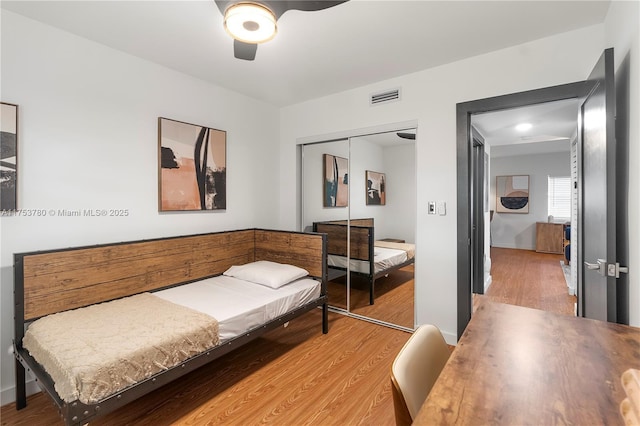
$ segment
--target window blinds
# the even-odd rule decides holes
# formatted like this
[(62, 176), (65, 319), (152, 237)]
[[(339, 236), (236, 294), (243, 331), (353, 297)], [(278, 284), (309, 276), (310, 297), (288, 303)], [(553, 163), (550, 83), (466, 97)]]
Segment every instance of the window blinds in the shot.
[(572, 185), (570, 177), (566, 177), (548, 176), (548, 214), (556, 218), (564, 218), (569, 219), (571, 216), (571, 189)]

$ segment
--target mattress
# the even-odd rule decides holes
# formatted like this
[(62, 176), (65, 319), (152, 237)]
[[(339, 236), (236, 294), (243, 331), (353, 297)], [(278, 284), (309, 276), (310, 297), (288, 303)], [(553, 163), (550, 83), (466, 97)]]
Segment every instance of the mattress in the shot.
[(221, 342), (240, 335), (254, 327), (258, 326), (320, 297), (321, 291), (320, 282), (310, 278), (300, 279), (277, 289), (272, 288), (227, 276), (223, 275), (156, 292), (156, 296), (188, 308), (213, 316), (218, 320), (219, 334)]
[(320, 297), (321, 283), (308, 277), (275, 289), (226, 276), (212, 278), (156, 292), (142, 294), (47, 316), (30, 324), (23, 339), (23, 345), (52, 378), (57, 393), (66, 402), (80, 401), (86, 404), (93, 404), (135, 383), (181, 363), (191, 357)]
[(376, 240), (374, 246), (379, 247), (389, 248), (406, 251), (408, 259), (413, 259), (415, 256), (415, 244), (407, 243), (403, 243), (392, 241), (388, 241)]
[[(403, 263), (408, 260), (407, 252), (405, 250), (401, 250), (376, 246), (374, 249), (374, 264), (375, 262), (374, 275), (382, 271)], [(370, 272), (368, 261), (350, 259), (349, 264), (350, 270), (367, 274)], [(347, 261), (346, 257), (337, 255), (328, 255), (328, 265), (333, 267), (346, 268), (347, 266)]]
[(53, 379), (56, 392), (66, 403), (78, 400), (86, 404), (92, 404), (135, 383), (174, 366), (195, 355), (217, 345), (219, 341), (216, 318), (166, 301), (147, 293), (134, 296), (50, 315), (39, 319), (29, 326), (23, 339), (23, 346)]

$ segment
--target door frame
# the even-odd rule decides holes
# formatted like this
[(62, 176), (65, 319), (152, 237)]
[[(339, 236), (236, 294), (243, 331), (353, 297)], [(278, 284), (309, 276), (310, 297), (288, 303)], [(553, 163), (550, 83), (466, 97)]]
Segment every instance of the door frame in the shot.
[(473, 256), (484, 258), (484, 246), (481, 247), (482, 253), (473, 253), (472, 236), (473, 228), (471, 211), (479, 206), (474, 206), (472, 189), (474, 184), (473, 145), (473, 139), (471, 129), (471, 114), (508, 109), (561, 100), (586, 97), (594, 87), (594, 83), (585, 81), (571, 83), (460, 103), (456, 104), (457, 131), (456, 135), (457, 145), (457, 334), (459, 340), (472, 316), (472, 282), (478, 278), (472, 275), (478, 272), (473, 270)]
[(485, 207), (484, 203), (485, 193), (485, 177), (486, 171), (484, 166), (485, 148), (484, 137), (472, 126), (471, 130), (472, 148), (472, 157), (470, 162), (472, 179), (473, 184), (470, 188), (472, 193), (471, 223), (471, 228), (472, 232), (471, 237), (472, 263), (471, 271), (473, 293), (484, 294), (485, 278), (484, 274), (485, 268), (485, 255), (484, 251), (485, 243)]

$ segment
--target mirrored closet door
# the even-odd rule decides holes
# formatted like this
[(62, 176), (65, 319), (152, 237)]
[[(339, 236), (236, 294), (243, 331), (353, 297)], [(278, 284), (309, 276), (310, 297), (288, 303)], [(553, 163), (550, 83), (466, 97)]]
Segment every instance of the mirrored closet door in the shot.
[[(347, 236), (349, 192), (349, 144), (348, 139), (305, 145), (302, 148), (302, 156), (303, 194), (302, 199), (303, 223), (304, 231), (314, 231), (322, 223), (338, 223), (342, 229), (343, 235), (336, 233), (328, 243), (328, 251), (336, 252), (346, 247), (348, 243)], [(328, 280), (332, 283), (328, 288), (330, 306), (348, 311), (348, 287), (347, 270), (330, 267)]]
[(416, 204), (415, 141), (415, 129), (403, 129), (398, 131), (358, 136), (342, 140), (302, 145), (302, 214), (303, 226), (306, 231), (314, 230), (328, 234), (329, 304), (335, 309), (381, 322), (410, 329), (414, 329), (414, 279)]

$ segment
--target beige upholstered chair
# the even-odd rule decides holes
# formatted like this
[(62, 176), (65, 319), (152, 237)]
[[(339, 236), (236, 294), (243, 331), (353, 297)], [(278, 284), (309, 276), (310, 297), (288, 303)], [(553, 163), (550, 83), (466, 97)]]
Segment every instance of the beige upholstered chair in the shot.
[(624, 420), (625, 425), (632, 426), (640, 425), (640, 370), (636, 369), (628, 369), (621, 375), (621, 380), (623, 388), (627, 396), (620, 405), (620, 412)]
[(396, 423), (398, 426), (405, 425), (410, 425), (417, 414), (450, 355), (450, 351), (439, 329), (432, 325), (421, 325), (412, 335), (397, 355), (391, 367), (391, 374), (392, 390)]

